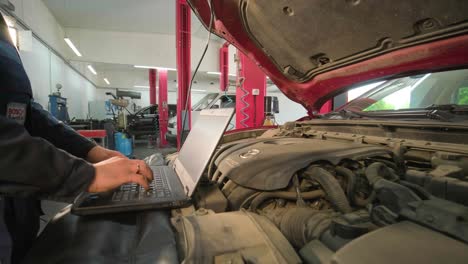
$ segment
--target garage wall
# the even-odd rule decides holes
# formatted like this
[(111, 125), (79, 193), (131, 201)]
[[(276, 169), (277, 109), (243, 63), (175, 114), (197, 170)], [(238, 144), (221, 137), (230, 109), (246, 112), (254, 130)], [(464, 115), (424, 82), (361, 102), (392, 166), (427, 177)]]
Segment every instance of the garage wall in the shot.
[(43, 45), (38, 41), (36, 39), (32, 39), (32, 51), (20, 51), (20, 55), (25, 69), (29, 77), (32, 87), (35, 100), (45, 107), (47, 107), (48, 97), (51, 91), (51, 73), (50, 69), (51, 55), (47, 47)]
[(59, 52), (61, 54), (67, 57), (73, 53), (68, 48), (63, 40), (64, 30), (60, 25), (44, 3), (40, 0), (9, 0), (15, 7), (14, 13), (32, 29), (36, 33), (49, 45)]
[(48, 107), (48, 95), (56, 91), (56, 84), (62, 84), (61, 92), (64, 97), (69, 99), (68, 104), (70, 118), (74, 117), (78, 119), (86, 118), (88, 111), (88, 101), (95, 101), (96, 87), (91, 83), (76, 72), (59, 57), (52, 52), (44, 45), (33, 37), (32, 42), (32, 50), (28, 51), (20, 51), (20, 55), (31, 83), (35, 100), (47, 109)]
[[(27, 31), (18, 23), (14, 23), (16, 29), (20, 32), (20, 37), (24, 37), (20, 42), (24, 41), (31, 44), (24, 50), (20, 45), (20, 55), (31, 83), (35, 100), (47, 109), (48, 107), (48, 95), (56, 90), (55, 86), (59, 83), (63, 86), (61, 91), (63, 96), (69, 99), (69, 114), (71, 118), (85, 118), (88, 114), (88, 100), (94, 100), (96, 87), (90, 82), (79, 74), (49, 48), (50, 47), (63, 56), (69, 56), (70, 52), (64, 41), (64, 31), (50, 12), (41, 0), (10, 0), (15, 6), (15, 15), (29, 27), (36, 34), (40, 37), (42, 41), (34, 37), (30, 34), (21, 34), (21, 32)], [(86, 76), (92, 80), (93, 76)], [(15, 22), (15, 18), (11, 20)]]

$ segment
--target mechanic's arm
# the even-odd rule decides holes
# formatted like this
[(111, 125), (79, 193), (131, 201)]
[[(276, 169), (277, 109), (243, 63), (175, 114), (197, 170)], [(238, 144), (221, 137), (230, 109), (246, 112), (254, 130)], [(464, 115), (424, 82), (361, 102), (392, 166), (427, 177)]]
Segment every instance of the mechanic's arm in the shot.
[(80, 135), (69, 126), (58, 120), (47, 111), (44, 110), (40, 104), (33, 102), (31, 104), (31, 121), (32, 119), (31, 135), (43, 138), (50, 142), (57, 147), (66, 151), (77, 157), (85, 159), (92, 163), (100, 162), (113, 157), (120, 157), (124, 158), (125, 156), (119, 152), (110, 150), (97, 145), (90, 140)]
[(39, 195), (71, 200), (75, 198), (81, 191), (100, 192), (111, 190), (125, 183), (135, 182), (148, 189), (148, 181), (153, 179), (151, 171), (144, 161), (115, 157), (93, 165), (62, 150), (58, 149), (46, 140), (31, 136), (23, 126), (0, 115), (0, 194), (17, 195), (34, 193)]

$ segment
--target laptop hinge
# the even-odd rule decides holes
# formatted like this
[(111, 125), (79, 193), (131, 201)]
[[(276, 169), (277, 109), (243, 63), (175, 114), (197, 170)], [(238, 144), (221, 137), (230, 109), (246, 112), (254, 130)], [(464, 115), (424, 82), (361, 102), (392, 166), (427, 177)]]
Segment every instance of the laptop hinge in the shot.
[(173, 165), (174, 170), (176, 173), (179, 179), (182, 184), (184, 191), (187, 197), (191, 196), (195, 187), (195, 183), (185, 168), (180, 161), (176, 158)]

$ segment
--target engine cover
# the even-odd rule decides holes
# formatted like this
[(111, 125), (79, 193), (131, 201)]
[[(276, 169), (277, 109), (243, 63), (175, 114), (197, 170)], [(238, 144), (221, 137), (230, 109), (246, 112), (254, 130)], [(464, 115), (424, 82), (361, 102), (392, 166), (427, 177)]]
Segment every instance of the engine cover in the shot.
[(344, 159), (360, 159), (372, 156), (390, 154), (391, 151), (383, 147), (354, 143), (341, 142), (315, 139), (293, 138), (279, 138), (256, 143), (237, 150), (233, 152), (219, 163), (218, 168), (221, 173), (237, 184), (253, 189), (269, 191), (287, 187), (292, 177), (297, 171), (306, 167), (313, 162), (321, 160), (325, 160), (330, 162), (335, 165)]

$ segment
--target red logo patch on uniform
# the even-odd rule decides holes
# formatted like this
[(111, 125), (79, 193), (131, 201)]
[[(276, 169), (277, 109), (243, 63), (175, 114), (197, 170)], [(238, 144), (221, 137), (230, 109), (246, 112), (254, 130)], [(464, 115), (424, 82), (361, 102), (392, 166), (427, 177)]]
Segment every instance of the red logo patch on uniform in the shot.
[(18, 122), (20, 124), (24, 124), (26, 117), (26, 104), (16, 103), (9, 103), (7, 106), (6, 117), (12, 120), (14, 120)]

